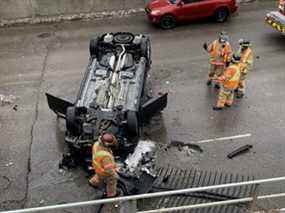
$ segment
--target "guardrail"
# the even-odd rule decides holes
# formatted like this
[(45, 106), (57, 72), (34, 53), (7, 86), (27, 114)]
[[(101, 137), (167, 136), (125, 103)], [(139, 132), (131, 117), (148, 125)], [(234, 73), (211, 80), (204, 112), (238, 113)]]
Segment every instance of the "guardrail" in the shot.
[[(129, 196), (118, 197), (114, 198), (104, 199), (89, 201), (71, 203), (40, 207), (23, 209), (6, 211), (1, 211), (0, 213), (23, 213), (42, 212), (52, 210), (64, 209), (89, 206), (105, 204), (112, 203), (120, 203), (128, 201), (135, 205), (137, 200), (150, 198), (163, 197), (188, 193), (198, 192), (216, 189), (233, 187), (249, 185), (257, 185), (256, 189), (252, 195), (252, 197), (241, 198), (215, 202), (211, 202), (199, 204), (158, 209), (151, 210), (145, 211), (137, 211), (136, 209), (132, 212), (128, 213), (147, 213), (166, 212), (170, 212), (182, 210), (187, 210), (192, 209), (209, 207), (213, 206), (234, 204), (251, 202), (250, 208), (250, 212), (253, 212), (257, 210), (256, 205), (257, 200), (269, 199), (274, 198), (285, 197), (285, 193), (273, 194), (258, 196), (258, 189), (261, 184), (276, 182), (285, 181), (285, 177), (276, 177), (278, 178), (264, 179), (249, 181), (216, 185), (201, 187), (184, 189), (167, 191), (152, 193)], [(280, 211), (284, 211), (285, 208), (281, 208)]]

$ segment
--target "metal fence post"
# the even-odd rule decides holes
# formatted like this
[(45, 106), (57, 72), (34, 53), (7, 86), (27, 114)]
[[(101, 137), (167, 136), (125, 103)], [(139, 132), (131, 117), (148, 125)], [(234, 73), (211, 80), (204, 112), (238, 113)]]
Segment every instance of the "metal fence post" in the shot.
[(252, 197), (253, 199), (250, 206), (250, 211), (248, 212), (254, 212), (258, 210), (257, 208), (257, 204), (258, 196), (260, 188), (260, 184), (256, 184), (256, 186), (252, 193)]

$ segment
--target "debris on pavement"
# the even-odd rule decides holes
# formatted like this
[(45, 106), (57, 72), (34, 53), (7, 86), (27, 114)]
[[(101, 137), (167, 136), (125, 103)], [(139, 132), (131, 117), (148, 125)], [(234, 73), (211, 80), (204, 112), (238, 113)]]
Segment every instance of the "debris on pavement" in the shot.
[(180, 141), (172, 140), (168, 146), (168, 147), (175, 146), (179, 148), (184, 147), (188, 147), (188, 148), (201, 153), (203, 152), (203, 150), (199, 145), (192, 143), (188, 143)]
[(16, 105), (18, 104), (14, 105), (12, 109), (15, 111), (19, 110), (18, 109), (18, 105)]
[(241, 147), (240, 147), (227, 155), (227, 157), (231, 159), (239, 155), (247, 152), (252, 148), (254, 147), (251, 145), (245, 145)]
[(4, 165), (7, 167), (10, 167), (14, 165), (14, 163), (12, 162), (10, 162)]
[(16, 101), (16, 97), (12, 95), (8, 95), (8, 96), (1, 94), (0, 95), (0, 106), (10, 105), (11, 104), (15, 102)]

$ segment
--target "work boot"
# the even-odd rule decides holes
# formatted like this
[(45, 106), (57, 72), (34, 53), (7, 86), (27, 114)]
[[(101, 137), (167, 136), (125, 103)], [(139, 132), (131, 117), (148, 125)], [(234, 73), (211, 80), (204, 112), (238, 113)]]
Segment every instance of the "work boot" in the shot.
[(206, 86), (211, 86), (212, 82), (211, 80), (208, 80), (206, 84), (208, 85)]
[(221, 107), (213, 106), (213, 110), (218, 111), (223, 110), (223, 107)]
[(220, 85), (219, 84), (215, 84), (214, 88), (216, 89), (220, 89)]

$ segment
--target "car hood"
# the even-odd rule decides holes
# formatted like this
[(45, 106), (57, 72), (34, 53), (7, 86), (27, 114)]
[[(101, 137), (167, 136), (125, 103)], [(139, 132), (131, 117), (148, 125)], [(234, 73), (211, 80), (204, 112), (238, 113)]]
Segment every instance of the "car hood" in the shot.
[(165, 7), (171, 4), (168, 0), (151, 0), (147, 6), (149, 9), (153, 10), (158, 9), (162, 9), (160, 8)]

